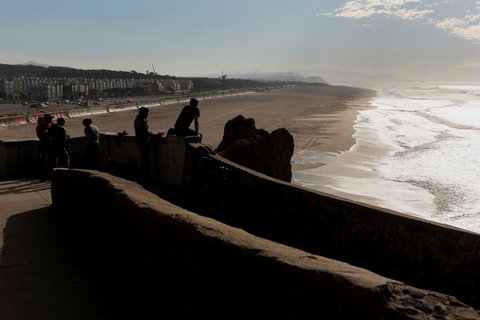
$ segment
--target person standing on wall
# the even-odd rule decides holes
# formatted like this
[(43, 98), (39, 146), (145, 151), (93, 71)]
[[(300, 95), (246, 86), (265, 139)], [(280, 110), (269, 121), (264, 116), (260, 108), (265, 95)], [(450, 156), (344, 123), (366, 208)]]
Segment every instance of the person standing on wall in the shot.
[(51, 173), (52, 168), (51, 161), (51, 142), (50, 138), (49, 131), (52, 125), (53, 118), (50, 114), (46, 114), (37, 118), (37, 123), (36, 130), (36, 134), (39, 140), (38, 148), (39, 152), (40, 180), (45, 180), (49, 178)]
[[(199, 130), (199, 122), (200, 112), (198, 106), (198, 100), (194, 98), (191, 98), (190, 103), (183, 108), (176, 121), (174, 127), (176, 136), (196, 136), (200, 135)], [(195, 130), (191, 129), (190, 126), (194, 120), (194, 126)]]
[(68, 142), (69, 138), (64, 127), (65, 122), (64, 118), (60, 117), (52, 127), (49, 131), (50, 136), (52, 145), (52, 163), (53, 167), (69, 168), (69, 147)]
[(85, 163), (87, 169), (91, 169), (98, 170), (99, 157), (100, 145), (99, 146), (100, 133), (99, 129), (94, 125), (92, 123), (92, 119), (86, 118), (81, 122), (85, 127), (84, 131), (86, 140), (85, 155)]
[(145, 107), (140, 107), (137, 115), (134, 121), (134, 127), (137, 147), (140, 153), (141, 157), (140, 161), (139, 180), (142, 184), (148, 181), (150, 169), (150, 159), (151, 143), (151, 139), (154, 134), (149, 130), (148, 119), (149, 109)]

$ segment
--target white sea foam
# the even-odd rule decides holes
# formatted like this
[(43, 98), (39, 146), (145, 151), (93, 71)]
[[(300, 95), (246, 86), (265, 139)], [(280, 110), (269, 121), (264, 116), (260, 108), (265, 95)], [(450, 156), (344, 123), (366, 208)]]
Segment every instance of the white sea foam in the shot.
[(311, 151), (298, 155), (294, 160), (298, 162), (323, 162), (325, 166), (293, 173), (293, 179), (306, 187), (346, 197), (446, 224), (452, 225), (480, 233), (480, 85), (412, 85), (400, 87), (378, 88), (378, 95), (372, 102), (373, 109), (361, 111), (355, 125), (355, 135), (356, 143), (349, 151), (339, 154), (327, 154)]

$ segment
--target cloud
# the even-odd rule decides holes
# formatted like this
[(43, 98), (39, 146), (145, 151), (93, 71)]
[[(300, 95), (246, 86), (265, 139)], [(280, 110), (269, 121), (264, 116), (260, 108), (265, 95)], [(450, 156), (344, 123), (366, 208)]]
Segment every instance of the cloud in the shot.
[(471, 63), (466, 63), (458, 65), (454, 66), (456, 67), (463, 68), (469, 68), (467, 69), (474, 68), (480, 68), (480, 62), (469, 62)]
[(475, 15), (467, 15), (460, 19), (458, 18), (448, 18), (440, 21), (435, 24), (439, 28), (448, 30), (452, 34), (457, 36), (468, 40), (472, 40), (476, 42), (480, 42), (480, 24), (477, 22), (480, 21), (480, 13)]
[(72, 61), (67, 61), (59, 59), (52, 59), (44, 56), (38, 55), (21, 55), (0, 50), (0, 59), (1, 63), (10, 64), (21, 64), (33, 61), (36, 63), (49, 65), (60, 66), (73, 65)]
[[(356, 19), (382, 18), (414, 21), (435, 26), (435, 27), (446, 30), (453, 35), (471, 41), (480, 42), (480, 0), (474, 0), (461, 1), (457, 0), (358, 0), (348, 1), (343, 5), (334, 11), (322, 14), (327, 16), (343, 18)], [(464, 14), (459, 16), (447, 17), (440, 17), (439, 11), (448, 12), (458, 12), (460, 9), (464, 10)], [(452, 10), (455, 5), (457, 10)]]
[(326, 15), (345, 18), (362, 19), (377, 16), (394, 17), (407, 20), (413, 20), (420, 19), (434, 11), (430, 9), (405, 8), (405, 6), (417, 3), (421, 3), (421, 0), (389, 0), (385, 1), (377, 0), (356, 0), (354, 1), (349, 1), (341, 7), (333, 12), (325, 14)]

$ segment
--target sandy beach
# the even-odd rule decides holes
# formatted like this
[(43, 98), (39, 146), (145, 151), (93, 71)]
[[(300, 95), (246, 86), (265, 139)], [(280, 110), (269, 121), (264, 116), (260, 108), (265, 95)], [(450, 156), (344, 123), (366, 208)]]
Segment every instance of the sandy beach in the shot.
[[(203, 135), (203, 143), (216, 148), (222, 139), (225, 122), (239, 115), (255, 119), (256, 127), (264, 129), (270, 132), (278, 128), (285, 128), (293, 135), (295, 143), (295, 154), (307, 150), (313, 150), (333, 152), (339, 152), (347, 150), (354, 144), (353, 133), (353, 125), (359, 110), (370, 107), (369, 101), (375, 93), (371, 91), (357, 88), (338, 86), (323, 86), (313, 85), (307, 86), (278, 89), (266, 92), (232, 96), (199, 101), (200, 115), (200, 131)], [(89, 116), (101, 132), (117, 133), (127, 131), (130, 135), (134, 134), (133, 124), (137, 111), (132, 110), (105, 114)], [(151, 131), (165, 133), (174, 123), (184, 103), (151, 108), (148, 120)], [(16, 126), (0, 128), (0, 140), (36, 139), (34, 123)], [(82, 118), (66, 118), (65, 126), (67, 133), (74, 137), (83, 136)]]

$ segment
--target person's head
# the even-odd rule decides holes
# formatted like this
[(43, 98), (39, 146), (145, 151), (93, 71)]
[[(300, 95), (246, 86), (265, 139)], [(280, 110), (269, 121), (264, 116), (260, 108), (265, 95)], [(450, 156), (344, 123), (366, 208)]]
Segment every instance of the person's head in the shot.
[(86, 119), (83, 119), (82, 124), (86, 127), (90, 125), (91, 123), (92, 125), (92, 119), (88, 118), (84, 118)]
[(51, 123), (53, 119), (52, 115), (47, 113), (47, 115), (46, 113), (43, 117), (44, 121), (48, 122), (46, 123)]
[(62, 126), (66, 123), (65, 122), (64, 118), (61, 117), (57, 119), (57, 124), (61, 126)]
[(143, 118), (147, 118), (149, 113), (149, 109), (145, 107), (140, 107), (138, 113), (139, 111), (139, 115)]
[(190, 101), (190, 106), (198, 106), (198, 102), (199, 103), (197, 99), (193, 98), (191, 98)]

